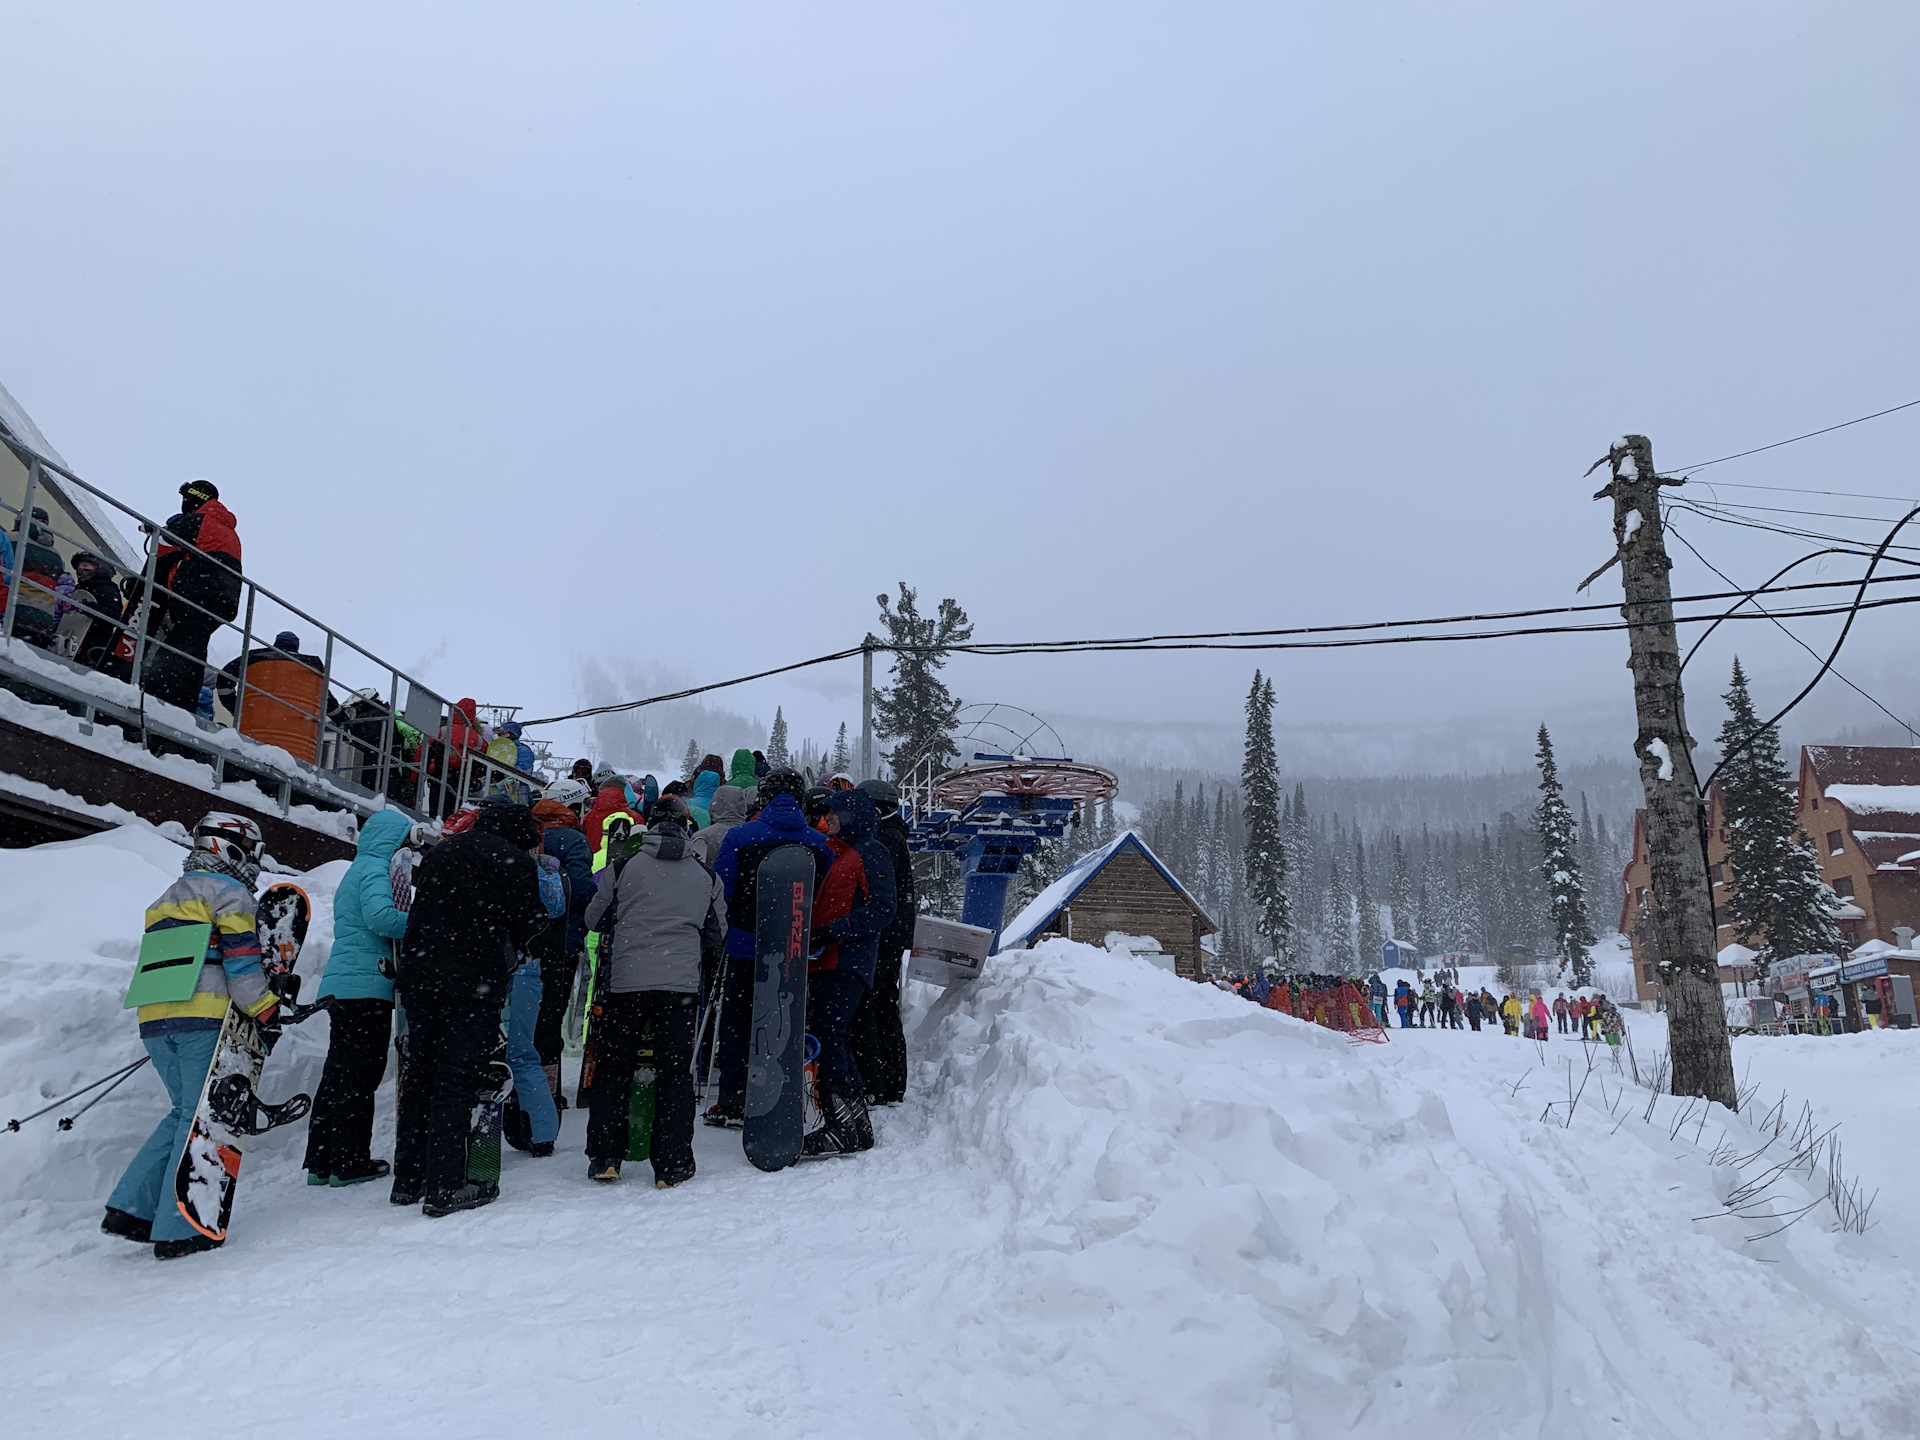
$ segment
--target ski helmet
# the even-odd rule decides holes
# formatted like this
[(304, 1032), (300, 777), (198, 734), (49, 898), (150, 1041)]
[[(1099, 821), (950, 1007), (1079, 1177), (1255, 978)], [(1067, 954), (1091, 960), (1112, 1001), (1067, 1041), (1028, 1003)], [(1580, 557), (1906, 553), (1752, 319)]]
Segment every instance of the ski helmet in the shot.
[(592, 798), (592, 793), (587, 785), (576, 779), (569, 778), (556, 781), (546, 787), (541, 797), (571, 808), (577, 808), (589, 804)]
[(806, 795), (807, 787), (804, 778), (795, 770), (783, 767), (771, 771), (758, 781), (758, 794), (763, 805), (780, 795), (789, 795), (798, 800)]
[(264, 853), (264, 840), (259, 826), (252, 820), (227, 812), (210, 812), (199, 821), (192, 833), (192, 850), (212, 858), (221, 870), (250, 885), (258, 878)]
[(665, 823), (671, 823), (683, 829), (691, 828), (690, 811), (684, 800), (677, 794), (663, 794), (647, 809), (646, 818), (650, 826)]

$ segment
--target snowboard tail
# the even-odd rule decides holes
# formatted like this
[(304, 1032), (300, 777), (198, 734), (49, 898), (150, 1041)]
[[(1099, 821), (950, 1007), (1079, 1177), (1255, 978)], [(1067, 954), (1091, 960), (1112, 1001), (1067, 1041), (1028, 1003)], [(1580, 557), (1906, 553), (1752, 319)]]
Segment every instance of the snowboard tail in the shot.
[(757, 875), (756, 937), (743, 1144), (749, 1162), (765, 1171), (781, 1170), (799, 1158), (804, 1137), (804, 1050), (808, 952), (815, 873), (814, 854), (802, 845), (779, 846), (763, 859)]

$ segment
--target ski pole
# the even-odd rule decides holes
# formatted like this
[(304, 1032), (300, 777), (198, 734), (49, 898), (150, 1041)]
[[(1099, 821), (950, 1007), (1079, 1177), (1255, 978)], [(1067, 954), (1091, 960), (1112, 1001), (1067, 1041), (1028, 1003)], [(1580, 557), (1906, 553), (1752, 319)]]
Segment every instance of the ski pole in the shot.
[(104, 1099), (135, 1073), (139, 1067), (137, 1063), (128, 1069), (73, 1115), (60, 1118), (57, 1124), (60, 1131), (70, 1131), (75, 1121)]
[(717, 1054), (724, 1015), (725, 988), (730, 958), (723, 953), (717, 979), (716, 999), (711, 1008), (712, 1034), (708, 1051), (708, 1062), (703, 1075), (700, 1088), (701, 1098), (705, 1099), (713, 1084), (713, 1073), (717, 1063)]
[[(23, 1125), (57, 1108), (86, 1093), (110, 1082), (118, 1083), (150, 1060), (150, 1056), (143, 1056), (137, 1060), (88, 1085), (82, 1087), (69, 1095), (53, 1101), (27, 1116), (20, 1119), (10, 1119), (5, 1128), (11, 1132), (17, 1132)], [(61, 1122), (61, 1129), (69, 1128), (71, 1123), (70, 1119)]]

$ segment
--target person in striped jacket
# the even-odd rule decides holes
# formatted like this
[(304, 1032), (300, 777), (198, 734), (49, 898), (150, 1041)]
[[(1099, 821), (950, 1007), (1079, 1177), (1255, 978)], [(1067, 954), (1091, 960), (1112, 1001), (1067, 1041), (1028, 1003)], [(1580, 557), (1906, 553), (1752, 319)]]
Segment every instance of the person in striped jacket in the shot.
[(179, 926), (211, 925), (207, 951), (193, 994), (183, 1001), (142, 1005), (137, 1011), (141, 1040), (168, 1092), (172, 1106), (127, 1167), (107, 1203), (102, 1231), (141, 1243), (152, 1243), (156, 1258), (169, 1259), (219, 1246), (192, 1228), (172, 1201), (172, 1178), (186, 1143), (229, 1005), (264, 1023), (271, 1020), (279, 999), (268, 987), (257, 930), (255, 891), (264, 845), (259, 827), (246, 818), (215, 811), (197, 824), (181, 876), (144, 912), (148, 934)]

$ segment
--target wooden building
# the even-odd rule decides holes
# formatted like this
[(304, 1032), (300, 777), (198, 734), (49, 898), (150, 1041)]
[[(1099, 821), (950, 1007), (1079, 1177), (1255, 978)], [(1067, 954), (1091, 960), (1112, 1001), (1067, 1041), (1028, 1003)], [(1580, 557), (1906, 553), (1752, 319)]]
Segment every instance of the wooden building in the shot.
[(1175, 973), (1197, 981), (1204, 976), (1203, 937), (1216, 933), (1219, 928), (1135, 831), (1129, 831), (1075, 863), (1004, 928), (998, 945), (1002, 949), (1030, 946), (1046, 936), (1059, 935), (1100, 946), (1112, 932), (1152, 938), (1175, 960)]
[[(1898, 928), (1920, 929), (1920, 748), (1808, 746), (1801, 749), (1797, 812), (1801, 827), (1815, 844), (1823, 880), (1834, 890), (1838, 904), (1833, 915), (1850, 950), (1873, 940), (1899, 945)], [(1636, 815), (1631, 859), (1624, 876), (1619, 928), (1632, 945), (1637, 991), (1644, 1005), (1659, 999), (1653, 964), (1642, 943), (1651, 876), (1643, 810)], [(1723, 953), (1722, 980), (1749, 978), (1730, 973), (1723, 954), (1738, 938), (1725, 912), (1730, 883), (1727, 829), (1722, 795), (1717, 784), (1709, 797), (1707, 855), (1719, 927), (1715, 947)]]

